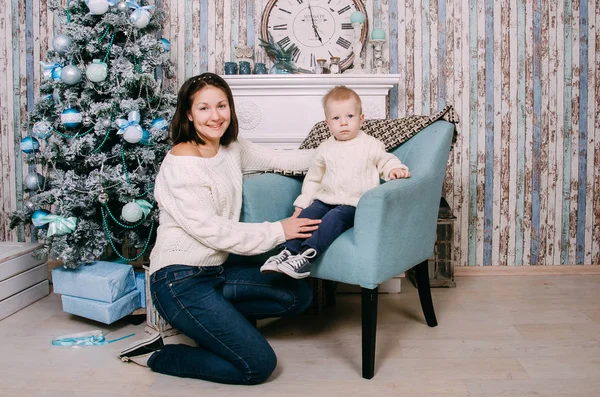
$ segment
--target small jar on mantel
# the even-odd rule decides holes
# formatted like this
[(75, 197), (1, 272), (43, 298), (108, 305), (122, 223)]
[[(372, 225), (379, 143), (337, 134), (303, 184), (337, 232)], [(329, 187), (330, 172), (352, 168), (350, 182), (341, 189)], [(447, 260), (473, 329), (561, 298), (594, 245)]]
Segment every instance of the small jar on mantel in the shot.
[(319, 58), (321, 59), (316, 59), (317, 66), (316, 69), (316, 74), (328, 74), (329, 72), (328, 68), (327, 67), (327, 60), (325, 59)]
[(330, 73), (333, 74), (339, 74), (341, 71), (339, 61), (340, 63), (340, 58), (335, 56), (330, 58)]
[(292, 69), (294, 64), (291, 61), (291, 55), (285, 54), (281, 54), (278, 58), (277, 57), (273, 66), (270, 70), (270, 74), (289, 74), (293, 73)]

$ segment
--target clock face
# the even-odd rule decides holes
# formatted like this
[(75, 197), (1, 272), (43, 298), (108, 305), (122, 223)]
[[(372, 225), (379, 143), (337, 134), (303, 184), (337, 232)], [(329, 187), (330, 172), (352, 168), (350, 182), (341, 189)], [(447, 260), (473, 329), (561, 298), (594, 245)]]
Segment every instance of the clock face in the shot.
[(315, 71), (316, 59), (326, 59), (328, 63), (332, 56), (339, 57), (342, 70), (348, 67), (354, 58), (353, 46), (355, 41), (354, 31), (350, 18), (351, 14), (356, 11), (362, 12), (365, 17), (360, 38), (361, 42), (361, 49), (366, 37), (367, 27), (365, 7), (360, 0), (270, 0), (266, 6), (262, 18), (262, 39), (267, 41), (267, 32), (270, 32), (276, 42), (285, 47), (295, 43), (298, 48), (294, 55), (293, 60), (297, 67), (306, 71)]

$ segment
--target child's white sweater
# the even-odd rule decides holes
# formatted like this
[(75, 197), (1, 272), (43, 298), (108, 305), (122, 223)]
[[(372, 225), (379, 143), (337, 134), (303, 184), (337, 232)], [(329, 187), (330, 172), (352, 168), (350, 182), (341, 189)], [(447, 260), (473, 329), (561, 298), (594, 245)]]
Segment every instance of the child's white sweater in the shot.
[(366, 191), (379, 185), (380, 179), (389, 180), (389, 172), (395, 168), (409, 169), (395, 155), (386, 152), (384, 143), (360, 131), (354, 139), (346, 141), (338, 141), (333, 136), (324, 141), (317, 149), (317, 153), (313, 163), (310, 167), (304, 181), (301, 195), (293, 202), (296, 207), (305, 208), (317, 199), (327, 204), (334, 205), (347, 205), (356, 206), (360, 198)]

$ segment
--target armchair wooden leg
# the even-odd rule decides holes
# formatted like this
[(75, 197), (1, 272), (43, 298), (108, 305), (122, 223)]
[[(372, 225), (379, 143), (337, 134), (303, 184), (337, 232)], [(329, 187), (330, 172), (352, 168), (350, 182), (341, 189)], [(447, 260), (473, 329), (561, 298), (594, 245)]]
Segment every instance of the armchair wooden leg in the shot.
[(437, 326), (437, 322), (433, 305), (431, 293), (428, 269), (428, 262), (426, 259), (415, 267), (416, 278), (418, 291), (423, 312), (428, 326), (433, 327)]
[(328, 280), (324, 280), (324, 289), (326, 306), (330, 307), (334, 307), (336, 304), (336, 292), (338, 284), (339, 283), (334, 281)]
[(362, 320), (362, 366), (363, 378), (368, 379), (373, 378), (374, 374), (376, 336), (377, 318), (378, 296), (378, 287), (373, 289), (361, 288), (362, 304), (361, 302)]

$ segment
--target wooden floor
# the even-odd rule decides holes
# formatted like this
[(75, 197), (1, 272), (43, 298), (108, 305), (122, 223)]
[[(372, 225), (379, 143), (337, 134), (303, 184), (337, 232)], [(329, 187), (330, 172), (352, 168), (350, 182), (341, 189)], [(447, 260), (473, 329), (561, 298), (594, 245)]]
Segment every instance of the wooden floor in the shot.
[(357, 295), (341, 295), (335, 308), (317, 317), (306, 315), (290, 319), (259, 322), (259, 326), (278, 354), (279, 366), (268, 383), (251, 387), (219, 385), (197, 380), (183, 379), (157, 374), (131, 363), (122, 363), (114, 355), (134, 338), (103, 346), (74, 349), (51, 347), (51, 341), (55, 336), (95, 329), (106, 330), (110, 339), (134, 332), (143, 336), (143, 326), (134, 326), (125, 321), (106, 326), (63, 313), (59, 297), (52, 295), (0, 322), (0, 395), (60, 397), (141, 396), (151, 397), (206, 396), (411, 396), (426, 397), (449, 396), (557, 396), (600, 397), (600, 275), (577, 276), (538, 276), (464, 277), (457, 279), (457, 289), (433, 289), (439, 327), (429, 328), (425, 325), (415, 289), (406, 282), (400, 295), (380, 295), (376, 366), (376, 375), (371, 381), (360, 377), (360, 301)]

